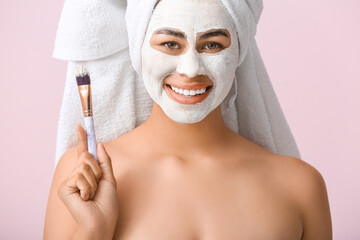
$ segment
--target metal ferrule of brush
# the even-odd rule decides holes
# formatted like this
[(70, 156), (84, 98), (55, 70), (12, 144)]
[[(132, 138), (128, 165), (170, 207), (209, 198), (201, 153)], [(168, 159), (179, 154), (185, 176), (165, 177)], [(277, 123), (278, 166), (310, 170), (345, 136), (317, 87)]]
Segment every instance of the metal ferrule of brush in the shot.
[(92, 105), (91, 89), (91, 85), (80, 85), (82, 86), (78, 86), (78, 89), (80, 97), (82, 107), (84, 115), (84, 117), (93, 116)]

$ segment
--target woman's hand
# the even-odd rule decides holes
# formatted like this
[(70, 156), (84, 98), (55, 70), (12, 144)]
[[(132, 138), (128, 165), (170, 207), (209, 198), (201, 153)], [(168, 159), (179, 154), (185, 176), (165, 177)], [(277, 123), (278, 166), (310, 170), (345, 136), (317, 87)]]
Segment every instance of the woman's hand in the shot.
[(82, 231), (87, 231), (96, 234), (102, 234), (103, 239), (107, 238), (112, 239), (115, 229), (118, 216), (117, 183), (113, 172), (111, 160), (102, 143), (97, 143), (97, 154), (99, 163), (97, 163), (93, 156), (87, 151), (87, 137), (86, 132), (79, 124), (76, 127), (78, 141), (77, 150), (77, 156), (75, 168), (72, 172), (60, 185), (58, 189), (58, 194), (60, 198), (66, 206), (77, 223), (78, 227)]

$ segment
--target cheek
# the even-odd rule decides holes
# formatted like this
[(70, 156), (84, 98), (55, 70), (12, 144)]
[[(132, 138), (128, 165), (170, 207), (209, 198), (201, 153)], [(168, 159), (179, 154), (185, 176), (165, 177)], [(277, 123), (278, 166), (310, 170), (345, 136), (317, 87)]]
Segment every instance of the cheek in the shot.
[(162, 53), (156, 50), (152, 49), (149, 49), (143, 52), (142, 61), (143, 74), (149, 76), (154, 81), (160, 81), (168, 75), (175, 71), (176, 67), (176, 57)]
[(218, 85), (222, 83), (227, 83), (227, 82), (232, 80), (233, 79), (236, 68), (236, 62), (237, 64), (236, 56), (228, 51), (229, 52), (223, 52), (226, 50), (223, 50), (223, 51), (213, 55), (207, 55), (203, 57), (204, 65), (213, 76), (208, 76), (213, 78), (212, 80), (214, 81), (216, 85)]

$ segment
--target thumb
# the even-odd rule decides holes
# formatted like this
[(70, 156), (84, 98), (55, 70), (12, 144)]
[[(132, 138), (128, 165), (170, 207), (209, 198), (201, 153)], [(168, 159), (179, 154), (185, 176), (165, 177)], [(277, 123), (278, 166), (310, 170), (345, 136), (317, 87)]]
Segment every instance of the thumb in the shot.
[(97, 143), (97, 147), (98, 159), (99, 165), (102, 171), (102, 178), (114, 184), (116, 184), (116, 182), (113, 171), (111, 158), (110, 157), (106, 151), (104, 145), (101, 143)]

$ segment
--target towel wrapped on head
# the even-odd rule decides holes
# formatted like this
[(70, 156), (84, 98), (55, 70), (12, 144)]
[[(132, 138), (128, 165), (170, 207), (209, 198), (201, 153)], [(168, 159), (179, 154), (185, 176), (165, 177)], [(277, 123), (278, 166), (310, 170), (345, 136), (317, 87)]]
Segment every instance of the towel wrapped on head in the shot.
[[(76, 144), (75, 124), (83, 124), (79, 99), (73, 73), (77, 63), (83, 64), (89, 71), (91, 77), (95, 130), (98, 142), (107, 142), (131, 130), (145, 121), (150, 114), (152, 106), (152, 100), (145, 89), (141, 74), (141, 48), (150, 18), (157, 0), (130, 0), (126, 1), (104, 0), (66, 0), (62, 12), (57, 32), (53, 57), (69, 61), (63, 100), (61, 105), (56, 149), (55, 166), (62, 155), (65, 151)], [(220, 0), (233, 19), (236, 26), (240, 48), (239, 60), (231, 90), (221, 105), (222, 112), (226, 125), (235, 132), (274, 153), (301, 158), (295, 141), (272, 86), (255, 40), (256, 30), (263, 8), (263, 0)]]

